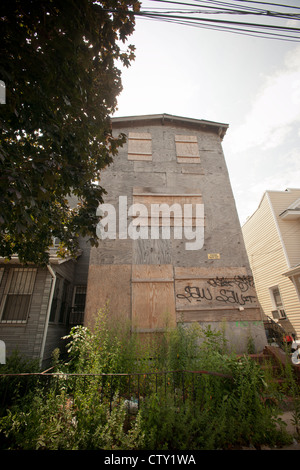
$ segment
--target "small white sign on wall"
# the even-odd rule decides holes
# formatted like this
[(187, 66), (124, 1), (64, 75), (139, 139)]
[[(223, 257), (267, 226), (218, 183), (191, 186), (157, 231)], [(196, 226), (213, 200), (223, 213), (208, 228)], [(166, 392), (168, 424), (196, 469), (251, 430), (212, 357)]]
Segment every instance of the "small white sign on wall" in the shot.
[(4, 341), (0, 340), (0, 364), (6, 364), (6, 346)]

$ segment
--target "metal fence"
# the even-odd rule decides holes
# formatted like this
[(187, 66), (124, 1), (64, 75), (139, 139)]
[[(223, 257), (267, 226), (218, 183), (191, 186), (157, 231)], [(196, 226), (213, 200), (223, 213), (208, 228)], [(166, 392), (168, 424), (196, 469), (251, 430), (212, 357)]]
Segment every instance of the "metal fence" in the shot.
[(140, 408), (141, 402), (154, 393), (163, 396), (169, 395), (177, 404), (184, 404), (187, 399), (199, 402), (203, 399), (208, 384), (230, 387), (232, 377), (228, 375), (204, 370), (198, 371), (178, 370), (176, 371), (161, 371), (141, 373), (76, 374), (52, 373), (48, 372), (40, 373), (0, 374), (0, 406), (2, 410), (11, 406), (34, 390), (41, 390), (46, 392), (51, 390), (55, 393), (59, 393), (63, 389), (69, 397), (74, 397), (78, 392), (85, 393), (91, 392), (99, 401), (106, 401), (111, 412), (116, 393), (119, 399), (127, 402), (129, 412), (135, 412)]

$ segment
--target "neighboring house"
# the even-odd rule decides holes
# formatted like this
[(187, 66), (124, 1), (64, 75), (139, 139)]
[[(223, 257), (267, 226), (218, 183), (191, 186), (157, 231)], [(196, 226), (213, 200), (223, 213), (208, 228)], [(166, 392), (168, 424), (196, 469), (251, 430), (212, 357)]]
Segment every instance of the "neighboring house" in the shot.
[(255, 282), (258, 298), (265, 316), (271, 318), (282, 326), (287, 333), (294, 333), (300, 339), (300, 188), (283, 191), (266, 191), (263, 196), (257, 209), (242, 227), (243, 234), (248, 255)]
[[(119, 317), (127, 319), (133, 329), (142, 335), (150, 335), (181, 322), (188, 325), (195, 322), (223, 331), (235, 351), (246, 351), (249, 334), (253, 339), (257, 350), (262, 350), (266, 343), (266, 337), (236, 209), (222, 148), (222, 140), (227, 130), (227, 124), (162, 114), (153, 115), (112, 118), (113, 134), (126, 133), (127, 141), (114, 160), (101, 174), (101, 185), (108, 191), (102, 211), (102, 239), (97, 247), (91, 248), (85, 316), (84, 324), (93, 328), (96, 313), (109, 302), (109, 313), (117, 322)], [(152, 217), (152, 209), (158, 205), (162, 211), (157, 219)], [(186, 223), (191, 231), (179, 231), (178, 227)], [(184, 212), (185, 204), (192, 208), (192, 213)]]
[(85, 241), (81, 240), (80, 245), (81, 249), (76, 260), (68, 258), (62, 259), (56, 255), (57, 247), (54, 239), (54, 245), (50, 250), (49, 266), (43, 268), (33, 265), (24, 266), (19, 261), (18, 257), (14, 256), (9, 262), (0, 257), (0, 340), (4, 341), (7, 357), (14, 351), (18, 351), (22, 356), (39, 361), (40, 365), (45, 367), (50, 363), (53, 351), (58, 346), (63, 353), (65, 344), (61, 338), (68, 333), (73, 324), (83, 324), (89, 255), (89, 247)]

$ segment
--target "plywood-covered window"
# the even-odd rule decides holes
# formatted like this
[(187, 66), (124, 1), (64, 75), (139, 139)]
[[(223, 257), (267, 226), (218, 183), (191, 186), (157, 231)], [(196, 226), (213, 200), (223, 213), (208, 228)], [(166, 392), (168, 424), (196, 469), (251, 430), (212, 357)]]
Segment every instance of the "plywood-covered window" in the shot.
[(149, 333), (156, 332), (163, 330), (167, 327), (172, 327), (176, 326), (176, 321), (174, 291), (173, 265), (132, 265), (132, 326), (137, 332), (144, 333)]
[[(138, 225), (150, 226), (152, 224), (157, 224), (160, 226), (182, 226), (184, 219), (187, 223), (190, 219), (190, 225), (195, 227), (197, 214), (196, 209), (197, 204), (202, 204), (202, 195), (200, 192), (186, 193), (164, 192), (151, 188), (133, 188), (133, 202), (138, 209), (141, 204), (145, 211), (141, 211), (138, 217)], [(134, 217), (138, 215), (130, 214)]]
[(150, 133), (140, 133), (130, 132), (128, 136), (128, 160), (145, 161), (152, 161), (152, 141)]
[(177, 163), (200, 163), (200, 158), (198, 145), (198, 141), (196, 136), (182, 135), (175, 135), (176, 152), (177, 158)]
[(27, 321), (30, 305), (34, 287), (37, 269), (33, 268), (15, 268), (10, 270), (6, 284), (1, 304), (1, 322), (10, 323), (18, 323)]

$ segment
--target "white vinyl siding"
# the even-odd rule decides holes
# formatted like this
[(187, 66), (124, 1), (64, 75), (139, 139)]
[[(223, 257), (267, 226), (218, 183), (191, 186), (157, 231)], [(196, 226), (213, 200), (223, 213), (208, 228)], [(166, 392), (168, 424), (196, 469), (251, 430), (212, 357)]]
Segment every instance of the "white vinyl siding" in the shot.
[[(265, 315), (272, 317), (272, 310), (274, 310), (274, 304), (269, 290), (278, 285), (286, 316), (300, 338), (300, 331), (299, 298), (296, 291), (295, 286), (291, 279), (284, 275), (290, 267), (289, 254), (293, 251), (281, 230), (284, 220), (279, 221), (279, 214), (285, 210), (298, 196), (283, 192), (266, 192), (258, 208), (255, 212), (247, 221), (242, 228), (243, 234), (251, 268), (253, 273), (257, 293), (260, 304)], [(290, 230), (290, 240), (295, 232), (294, 227)], [(278, 202), (283, 193), (285, 202)]]
[(294, 220), (282, 219), (279, 215), (300, 197), (300, 190), (294, 190), (290, 192), (270, 192), (269, 195), (280, 232), (284, 245), (289, 267), (293, 267), (300, 264), (300, 217)]

